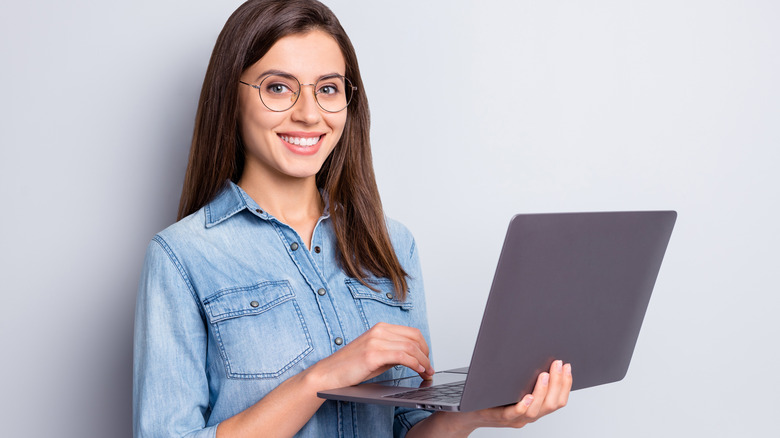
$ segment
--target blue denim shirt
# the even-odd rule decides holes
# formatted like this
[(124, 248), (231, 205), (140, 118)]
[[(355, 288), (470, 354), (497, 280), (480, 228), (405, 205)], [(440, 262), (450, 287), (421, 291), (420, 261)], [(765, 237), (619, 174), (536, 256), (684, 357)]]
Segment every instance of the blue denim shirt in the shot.
[[(134, 437), (215, 437), (217, 423), (247, 409), (288, 378), (300, 372), (349, 343), (379, 321), (419, 328), (430, 344), (420, 266), (414, 239), (404, 226), (390, 219), (386, 222), (397, 257), (409, 275), (407, 300), (399, 301), (389, 279), (367, 279), (382, 292), (376, 293), (343, 273), (336, 261), (337, 243), (327, 209), (317, 223), (309, 250), (294, 230), (262, 210), (241, 188), (231, 182), (210, 204), (156, 235), (149, 245), (140, 284), (135, 319), (133, 401)], [(429, 412), (377, 405), (326, 401), (296, 437), (403, 437), (413, 425), (427, 416)], [(385, 379), (415, 374), (411, 370), (397, 365), (376, 379)]]

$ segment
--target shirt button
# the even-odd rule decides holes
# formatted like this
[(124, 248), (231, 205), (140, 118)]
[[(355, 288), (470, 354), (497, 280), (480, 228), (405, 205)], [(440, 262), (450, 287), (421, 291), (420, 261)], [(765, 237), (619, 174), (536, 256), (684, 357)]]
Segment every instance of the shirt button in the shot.
[(334, 343), (337, 345), (342, 345), (343, 343), (343, 339), (340, 337), (338, 337), (334, 339)]
[(259, 302), (257, 301), (251, 301), (250, 304), (251, 307), (255, 307), (255, 308), (259, 306)]
[(319, 294), (317, 295), (324, 296), (326, 294), (326, 290), (324, 288), (320, 288), (321, 289), (318, 289), (317, 293)]
[(293, 242), (290, 246), (290, 247), (292, 251), (296, 251), (298, 249), (299, 245), (295, 242)]
[(263, 214), (263, 210), (259, 209), (256, 209), (256, 212), (260, 214)]
[(387, 293), (386, 296), (389, 299), (393, 299), (394, 295), (391, 293)]
[(319, 246), (315, 246), (314, 251), (316, 252), (314, 253), (319, 253), (321, 252), (321, 248)]

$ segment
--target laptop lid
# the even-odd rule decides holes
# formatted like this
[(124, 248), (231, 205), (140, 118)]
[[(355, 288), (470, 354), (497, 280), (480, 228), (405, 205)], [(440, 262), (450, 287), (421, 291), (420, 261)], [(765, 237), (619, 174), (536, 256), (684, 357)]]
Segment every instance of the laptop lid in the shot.
[[(549, 369), (552, 360), (559, 359), (572, 363), (574, 374), (574, 390), (621, 380), (626, 373), (650, 297), (676, 218), (675, 211), (528, 214), (516, 215), (511, 219), (487, 302), (459, 406), (436, 406), (435, 409), (467, 411), (514, 403), (532, 390), (538, 374)], [(410, 390), (408, 386), (429, 386), (429, 382), (406, 378), (393, 381), (372, 383), (320, 392), (321, 398), (419, 407), (421, 403), (392, 398), (391, 394)], [(459, 377), (448, 373), (439, 377), (446, 382), (455, 381)]]
[(532, 214), (515, 215), (511, 220), (486, 306), (463, 393), (460, 409), (466, 411), (513, 403), (532, 391), (537, 375), (548, 369), (554, 359), (561, 359), (572, 364), (574, 375), (573, 390), (622, 380), (626, 374), (650, 298), (676, 218), (675, 211), (627, 212)]

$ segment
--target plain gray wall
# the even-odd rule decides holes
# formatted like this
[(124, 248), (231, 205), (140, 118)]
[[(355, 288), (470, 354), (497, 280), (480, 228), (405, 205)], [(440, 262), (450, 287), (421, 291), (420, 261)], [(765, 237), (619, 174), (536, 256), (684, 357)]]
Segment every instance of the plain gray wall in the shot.
[[(774, 1), (590, 1), (498, 2), (434, 1), (356, 2), (328, 0), (356, 46), (373, 115), (372, 135), (377, 174), (387, 214), (405, 223), (415, 234), (421, 249), (437, 368), (467, 364), (509, 216), (521, 212), (653, 209), (677, 209), (679, 217), (626, 380), (572, 394), (569, 407), (523, 430), (480, 431), (473, 436), (559, 437), (758, 436), (774, 431), (780, 366), (778, 311), (780, 180), (776, 173), (780, 143), (780, 6)], [(130, 437), (132, 322), (137, 281), (146, 244), (155, 232), (174, 222), (200, 85), (216, 35), (239, 1), (39, 2), (3, 2), (0, 6), (0, 194), (0, 260), (2, 299), (0, 375), (4, 378), (0, 415), (4, 437)]]

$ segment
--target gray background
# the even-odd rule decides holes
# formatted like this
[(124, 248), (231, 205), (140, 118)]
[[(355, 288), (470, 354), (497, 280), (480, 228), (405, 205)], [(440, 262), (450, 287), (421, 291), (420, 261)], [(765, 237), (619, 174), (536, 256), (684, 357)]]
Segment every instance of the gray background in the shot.
[[(623, 382), (574, 393), (567, 408), (521, 431), (480, 431), (474, 436), (581, 437), (730, 436), (765, 435), (774, 429), (779, 382), (777, 257), (780, 180), (776, 173), (780, 135), (780, 5), (771, 1), (651, 1), (355, 2), (328, 0), (356, 45), (373, 114), (372, 134), (377, 174), (387, 214), (408, 224), (421, 248), (437, 368), (467, 364), (507, 222), (513, 213), (590, 210), (677, 209), (679, 217), (627, 378)], [(0, 4), (0, 194), (1, 374), (3, 378), (0, 418), (4, 437), (130, 437), (132, 309), (144, 248), (154, 233), (174, 221), (199, 89), (215, 37), (238, 1), (127, 1), (38, 1)]]

